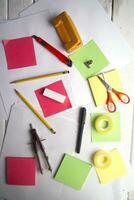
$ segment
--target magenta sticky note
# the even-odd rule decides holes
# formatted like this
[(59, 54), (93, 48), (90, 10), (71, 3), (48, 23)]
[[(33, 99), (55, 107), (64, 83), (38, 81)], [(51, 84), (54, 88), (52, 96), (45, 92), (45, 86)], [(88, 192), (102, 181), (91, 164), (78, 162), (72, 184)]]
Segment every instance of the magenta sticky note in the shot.
[[(55, 82), (51, 84), (36, 90), (35, 93), (36, 95), (40, 105), (43, 111), (45, 117), (47, 117), (57, 113), (63, 111), (72, 107), (71, 103), (65, 88), (63, 83), (61, 79), (60, 81)], [(61, 103), (45, 96), (44, 97), (43, 93), (46, 88), (58, 93), (65, 96), (66, 97), (64, 103)]]
[(6, 183), (12, 185), (35, 185), (35, 181), (36, 165), (36, 159), (31, 157), (6, 157)]
[(22, 37), (24, 38), (20, 38), (8, 40), (4, 40), (2, 41), (4, 46), (5, 53), (7, 64), (8, 69), (15, 69), (25, 67), (31, 66), (35, 66), (36, 64), (36, 60), (34, 48), (33, 41), (32, 37)]

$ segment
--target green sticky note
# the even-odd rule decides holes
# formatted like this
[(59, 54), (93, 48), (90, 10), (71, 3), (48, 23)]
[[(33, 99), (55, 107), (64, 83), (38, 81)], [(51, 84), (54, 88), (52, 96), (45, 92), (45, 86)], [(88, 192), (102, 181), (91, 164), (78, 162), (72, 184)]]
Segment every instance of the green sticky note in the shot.
[[(92, 40), (75, 52), (69, 56), (72, 61), (81, 74), (85, 79), (89, 78), (89, 77), (94, 75), (100, 71), (105, 67), (108, 66), (109, 62), (102, 52), (98, 46), (94, 41), (95, 40)], [(88, 63), (89, 60), (89, 65)], [(87, 64), (84, 64), (85, 63)]]
[[(92, 142), (109, 142), (120, 141), (121, 139), (120, 123), (120, 113), (118, 112), (114, 112), (116, 113), (92, 113), (91, 116), (91, 132)], [(95, 120), (96, 120), (98, 116), (103, 115), (103, 114), (107, 115), (112, 118), (113, 123), (113, 127), (111, 131), (109, 133), (105, 134), (101, 134), (96, 131), (95, 126)]]
[(91, 168), (91, 166), (90, 164), (86, 162), (76, 158), (67, 154), (65, 154), (63, 159), (55, 176), (54, 177), (55, 180), (60, 182), (73, 188), (77, 190), (80, 190), (84, 183), (86, 179)]

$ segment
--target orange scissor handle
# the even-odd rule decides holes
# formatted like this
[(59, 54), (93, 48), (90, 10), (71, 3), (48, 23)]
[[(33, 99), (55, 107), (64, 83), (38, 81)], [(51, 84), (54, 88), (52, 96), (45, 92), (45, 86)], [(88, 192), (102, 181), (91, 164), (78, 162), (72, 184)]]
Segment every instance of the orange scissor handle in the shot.
[(112, 91), (118, 98), (122, 103), (127, 104), (130, 102), (130, 99), (128, 95), (124, 93), (117, 91), (114, 89), (112, 89)]
[(115, 112), (116, 110), (116, 106), (114, 102), (112, 97), (111, 92), (107, 92), (107, 103), (106, 101), (108, 111), (111, 112)]

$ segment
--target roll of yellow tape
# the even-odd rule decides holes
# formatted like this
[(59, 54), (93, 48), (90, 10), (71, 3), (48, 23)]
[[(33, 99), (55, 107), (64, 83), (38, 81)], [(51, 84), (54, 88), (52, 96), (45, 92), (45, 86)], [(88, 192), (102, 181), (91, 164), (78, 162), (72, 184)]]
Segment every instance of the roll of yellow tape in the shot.
[(96, 167), (101, 168), (105, 168), (111, 165), (112, 161), (112, 159), (110, 153), (110, 152), (102, 150), (100, 150), (96, 152), (95, 153), (93, 156), (93, 162), (95, 166)]
[(101, 115), (100, 117), (99, 115), (95, 121), (95, 128), (98, 133), (103, 134), (107, 134), (111, 132), (113, 128), (113, 121), (111, 117), (107, 115)]

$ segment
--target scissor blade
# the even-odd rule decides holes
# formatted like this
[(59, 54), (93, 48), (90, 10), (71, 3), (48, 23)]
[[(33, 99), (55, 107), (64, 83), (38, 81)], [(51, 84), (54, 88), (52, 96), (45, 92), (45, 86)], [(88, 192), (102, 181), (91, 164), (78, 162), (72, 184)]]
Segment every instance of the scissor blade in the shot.
[(98, 77), (100, 81), (101, 81), (106, 88), (108, 90), (112, 89), (110, 85), (98, 75), (97, 77)]

